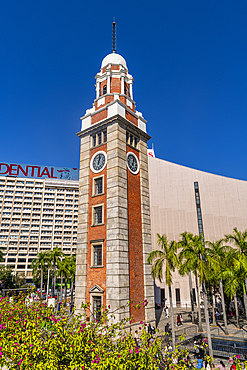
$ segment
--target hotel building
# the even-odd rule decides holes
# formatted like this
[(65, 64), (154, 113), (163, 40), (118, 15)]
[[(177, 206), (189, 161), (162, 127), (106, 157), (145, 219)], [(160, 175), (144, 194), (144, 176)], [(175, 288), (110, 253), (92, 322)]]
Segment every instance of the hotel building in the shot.
[(15, 274), (20, 274), (26, 276), (27, 281), (31, 281), (32, 277), (31, 262), (39, 252), (50, 250), (57, 246), (61, 248), (65, 254), (71, 254), (76, 252), (77, 236), (78, 208), (78, 169), (11, 164), (1, 163), (0, 166), (0, 246), (5, 248), (4, 253), (4, 264), (12, 267)]

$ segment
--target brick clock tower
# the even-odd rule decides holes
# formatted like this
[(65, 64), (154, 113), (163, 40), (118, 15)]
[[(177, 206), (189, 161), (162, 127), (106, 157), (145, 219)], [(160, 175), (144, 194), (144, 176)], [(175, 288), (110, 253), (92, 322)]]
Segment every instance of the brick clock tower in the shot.
[[(147, 141), (151, 138), (146, 132), (146, 122), (141, 113), (136, 111), (132, 88), (133, 78), (129, 73), (125, 59), (115, 51), (103, 58), (100, 71), (96, 76), (96, 98), (91, 109), (87, 110), (85, 115), (81, 118), (82, 122), (81, 131), (77, 134), (81, 140), (80, 153), (79, 200), (79, 213), (78, 236), (76, 268), (76, 288), (75, 303), (78, 310), (82, 303), (90, 302), (92, 310), (97, 317), (97, 310), (103, 305), (116, 309), (131, 300), (134, 304), (124, 310), (118, 311), (115, 316), (117, 320), (127, 317), (132, 317), (134, 322), (145, 321), (155, 323), (154, 295), (153, 279), (151, 275), (151, 266), (147, 265), (147, 257), (152, 249), (151, 242), (151, 233), (149, 191), (147, 147)], [(142, 305), (140, 309), (135, 309), (133, 305), (145, 300), (149, 301), (147, 306)]]

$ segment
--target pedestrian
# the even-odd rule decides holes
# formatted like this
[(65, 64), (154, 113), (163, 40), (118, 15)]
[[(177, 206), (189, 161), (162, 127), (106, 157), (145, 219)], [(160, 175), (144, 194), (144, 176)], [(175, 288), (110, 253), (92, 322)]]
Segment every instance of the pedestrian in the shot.
[(152, 328), (150, 323), (149, 322), (148, 329), (148, 333), (151, 334), (152, 334)]
[(153, 336), (151, 336), (148, 341), (148, 346), (152, 345), (154, 341), (154, 340)]
[(168, 336), (169, 335), (171, 330), (170, 329), (169, 324), (168, 322), (165, 326), (165, 332)]
[(136, 329), (134, 336), (135, 341), (137, 348), (139, 345), (139, 337), (138, 332)]
[(183, 325), (183, 321), (182, 314), (180, 314), (180, 319), (181, 325)]
[(155, 334), (155, 330), (154, 326), (151, 326), (151, 334), (154, 335)]
[(177, 326), (180, 326), (181, 322), (179, 314), (177, 316)]
[(226, 369), (224, 364), (223, 361), (220, 361), (220, 364), (215, 368), (218, 368), (220, 370), (225, 370)]
[(169, 313), (167, 305), (165, 308), (166, 318), (169, 318)]
[(197, 364), (197, 369), (202, 369), (203, 365), (203, 363), (202, 359), (199, 358)]

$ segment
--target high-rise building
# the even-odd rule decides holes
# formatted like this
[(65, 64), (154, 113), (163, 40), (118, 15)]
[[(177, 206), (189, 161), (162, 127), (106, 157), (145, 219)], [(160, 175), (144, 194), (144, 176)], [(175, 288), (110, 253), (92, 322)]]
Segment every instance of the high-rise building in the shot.
[[(103, 59), (100, 71), (96, 76), (96, 98), (91, 109), (87, 110), (85, 115), (81, 118), (82, 122), (81, 130), (78, 134), (81, 140), (79, 186), (79, 211), (76, 280), (76, 300), (77, 309), (83, 302), (90, 302), (95, 312), (103, 305), (116, 309), (131, 300), (133, 303), (130, 307), (115, 314), (117, 319), (131, 316), (135, 323), (144, 320), (151, 322), (155, 320), (153, 280), (151, 274), (151, 268), (147, 263), (147, 256), (152, 251), (151, 240), (147, 143), (150, 137), (146, 132), (146, 122), (141, 113), (136, 110), (133, 98), (133, 78), (129, 73), (125, 59), (119, 54), (112, 52)], [(141, 309), (137, 309), (133, 306), (147, 299), (148, 305), (141, 305)]]
[(37, 166), (0, 163), (0, 246), (4, 248), (4, 260), (3, 264), (11, 266), (14, 272), (22, 275), (26, 277), (27, 282), (32, 281), (32, 277), (31, 262), (39, 252), (51, 250), (56, 246), (60, 247), (66, 254), (76, 253), (77, 235), (78, 209), (78, 169)]

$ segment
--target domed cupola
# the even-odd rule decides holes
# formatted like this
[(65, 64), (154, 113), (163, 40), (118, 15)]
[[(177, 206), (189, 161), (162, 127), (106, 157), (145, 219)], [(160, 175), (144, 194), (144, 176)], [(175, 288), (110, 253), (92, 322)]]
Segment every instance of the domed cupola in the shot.
[(127, 71), (127, 65), (125, 60), (121, 55), (114, 52), (113, 52), (109, 54), (103, 59), (101, 66), (101, 70), (105, 68), (110, 64), (111, 65), (118, 65), (124, 67)]
[(121, 55), (116, 52), (116, 35), (114, 32), (115, 22), (113, 22), (112, 52), (105, 57), (102, 61), (100, 71), (96, 76), (96, 96), (93, 104), (93, 108), (87, 110), (85, 116), (81, 118), (82, 120), (82, 128), (85, 128), (102, 120), (118, 114), (122, 116), (146, 132), (146, 122), (141, 113), (136, 111), (135, 107), (135, 103), (133, 99), (133, 77), (129, 74), (126, 61)]

